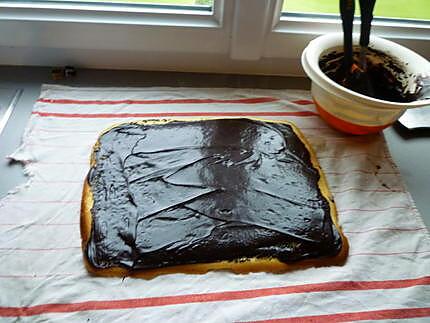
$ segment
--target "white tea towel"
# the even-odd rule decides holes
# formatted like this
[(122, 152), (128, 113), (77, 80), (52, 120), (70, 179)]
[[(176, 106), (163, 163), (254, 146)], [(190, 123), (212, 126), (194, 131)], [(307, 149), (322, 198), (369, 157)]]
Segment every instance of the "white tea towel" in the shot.
[[(0, 201), (0, 319), (29, 321), (90, 322), (142, 321), (146, 322), (341, 321), (382, 319), (391, 320), (397, 319), (430, 320), (430, 241), (428, 232), (390, 156), (383, 136), (346, 136), (331, 129), (319, 118), (308, 91), (237, 89), (150, 88), (77, 88), (57, 86), (43, 86), (40, 98), (36, 103), (24, 135), (22, 144), (10, 158), (23, 162), (30, 181)], [(292, 121), (301, 129), (315, 150), (336, 202), (341, 226), (350, 243), (349, 255), (345, 266), (311, 268), (280, 274), (258, 273), (239, 275), (227, 272), (212, 272), (202, 275), (171, 274), (148, 280), (129, 278), (107, 278), (90, 276), (83, 266), (79, 222), (82, 185), (89, 168), (89, 156), (100, 132), (116, 123), (140, 119), (187, 118), (193, 117), (259, 117), (264, 119)]]

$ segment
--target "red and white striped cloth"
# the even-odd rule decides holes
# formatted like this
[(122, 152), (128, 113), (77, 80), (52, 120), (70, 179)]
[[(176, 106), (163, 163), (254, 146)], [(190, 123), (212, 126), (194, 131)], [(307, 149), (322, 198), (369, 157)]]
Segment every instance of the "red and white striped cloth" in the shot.
[[(0, 201), (0, 318), (7, 320), (52, 321), (75, 322), (112, 321), (179, 322), (315, 321), (390, 320), (399, 319), (430, 320), (430, 241), (428, 232), (391, 158), (382, 135), (360, 137), (343, 135), (329, 128), (318, 116), (308, 92), (240, 89), (140, 88), (77, 88), (54, 86), (43, 86), (40, 99), (36, 103), (21, 145), (10, 158), (23, 162), (30, 177), (29, 182)], [(80, 244), (79, 214), (82, 184), (89, 167), (90, 152), (100, 132), (111, 124), (145, 118), (185, 118), (202, 117), (258, 117), (267, 119), (292, 121), (301, 129), (315, 150), (337, 204), (340, 222), (350, 243), (350, 253), (346, 264), (341, 267), (310, 268), (283, 274), (256, 273), (241, 275), (225, 272), (212, 272), (202, 275), (167, 274), (150, 280), (127, 278), (100, 278), (90, 276), (83, 265)]]

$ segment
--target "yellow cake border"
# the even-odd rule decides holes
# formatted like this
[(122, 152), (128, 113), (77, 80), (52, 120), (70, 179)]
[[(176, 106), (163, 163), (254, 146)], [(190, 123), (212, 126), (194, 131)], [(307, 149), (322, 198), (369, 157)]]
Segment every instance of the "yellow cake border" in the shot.
[(270, 123), (286, 124), (290, 126), (305, 146), (309, 153), (312, 165), (318, 172), (320, 176), (318, 183), (319, 188), (322, 194), (327, 200), (329, 204), (331, 218), (342, 239), (342, 249), (336, 256), (313, 259), (302, 260), (292, 264), (287, 264), (273, 258), (248, 258), (235, 261), (222, 261), (210, 263), (203, 263), (179, 265), (153, 269), (129, 270), (119, 266), (103, 269), (94, 267), (89, 261), (85, 252), (87, 243), (89, 242), (92, 228), (92, 222), (91, 209), (93, 205), (93, 195), (86, 176), (82, 196), (80, 220), (80, 224), (83, 256), (85, 266), (90, 273), (98, 276), (115, 277), (119, 277), (126, 276), (150, 279), (163, 274), (176, 274), (180, 273), (189, 274), (204, 274), (213, 270), (223, 270), (241, 274), (257, 272), (283, 273), (294, 270), (312, 267), (335, 266), (333, 265), (342, 266), (346, 261), (349, 249), (348, 241), (343, 233), (338, 221), (338, 215), (334, 201), (329, 189), (324, 173), (321, 168), (318, 161), (314, 150), (298, 127), (293, 123), (289, 121), (269, 120), (257, 118), (229, 118), (209, 117), (207, 118), (173, 119), (141, 120), (117, 123), (113, 125), (101, 132), (96, 143), (93, 147), (90, 159), (90, 169), (96, 165), (95, 157), (95, 153), (100, 145), (99, 139), (107, 132), (116, 127), (126, 124), (164, 124), (172, 122), (181, 121), (189, 122), (206, 120), (245, 119)]

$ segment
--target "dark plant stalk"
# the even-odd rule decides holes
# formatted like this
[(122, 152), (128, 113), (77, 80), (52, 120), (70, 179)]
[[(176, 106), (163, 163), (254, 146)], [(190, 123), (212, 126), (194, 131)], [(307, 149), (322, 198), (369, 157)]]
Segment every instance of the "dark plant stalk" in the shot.
[(344, 38), (344, 57), (343, 68), (346, 76), (348, 75), (351, 69), (353, 62), (353, 45), (352, 40), (353, 24), (355, 8), (355, 0), (340, 0), (340, 12), (342, 21), (342, 25)]

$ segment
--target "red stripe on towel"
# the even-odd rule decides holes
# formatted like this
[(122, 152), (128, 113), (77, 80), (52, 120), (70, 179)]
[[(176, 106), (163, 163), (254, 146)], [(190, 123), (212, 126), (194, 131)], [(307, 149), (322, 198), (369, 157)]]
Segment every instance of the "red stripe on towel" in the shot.
[(337, 211), (342, 214), (343, 214), (351, 212), (382, 212), (393, 209), (399, 209), (414, 210), (416, 209), (412, 206), (393, 206), (384, 208), (366, 209), (357, 208), (345, 209), (341, 209)]
[(98, 113), (94, 114), (68, 113), (61, 113), (49, 112), (33, 111), (32, 114), (42, 117), (50, 117), (73, 118), (130, 118), (134, 117), (145, 118), (156, 118), (179, 117), (235, 117), (258, 116), (274, 117), (279, 116), (290, 116), (303, 117), (318, 116), (318, 114), (314, 112), (308, 111), (280, 112), (276, 111), (260, 112), (254, 112), (250, 111), (244, 112), (176, 112), (154, 113)]
[(280, 295), (320, 292), (345, 291), (407, 288), (414, 286), (430, 284), (430, 276), (420, 277), (420, 278), (397, 280), (373, 281), (347, 281), (329, 282), (268, 288), (236, 291), (217, 292), (209, 293), (168, 296), (128, 299), (91, 301), (71, 303), (55, 303), (18, 307), (0, 307), (0, 316), (11, 317), (41, 315), (39, 314), (103, 310), (115, 310), (150, 307), (175, 305), (182, 304), (214, 302), (239, 300)]
[(346, 231), (344, 230), (342, 231), (346, 234), (359, 234), (377, 231), (383, 231), (402, 232), (410, 232), (417, 231), (426, 230), (426, 227), (412, 228), (386, 228), (380, 227), (382, 228), (373, 228), (365, 230), (359, 231)]
[(354, 188), (347, 188), (347, 189), (336, 191), (338, 190), (332, 190), (330, 191), (334, 194), (339, 194), (346, 193), (352, 191), (366, 192), (377, 193), (394, 193), (392, 192), (401, 193), (407, 193), (402, 189), (372, 189)]
[(46, 248), (0, 248), (0, 251), (16, 251), (35, 252), (54, 251), (73, 250), (81, 249), (81, 247), (79, 246), (74, 246), (70, 247), (66, 247)]
[(374, 175), (398, 175), (401, 173), (394, 171), (373, 171), (357, 169), (355, 170), (351, 170), (344, 172), (329, 171), (325, 171), (325, 174), (334, 175), (341, 175), (339, 176), (345, 175), (349, 175), (352, 173), (358, 173)]
[[(151, 100), (133, 100), (129, 99), (121, 100), (86, 100), (64, 99), (55, 99), (41, 98), (36, 101), (42, 103), (57, 104), (69, 104), (92, 105), (105, 105), (128, 104), (130, 105), (135, 104), (203, 104), (217, 103), (238, 104), (253, 104), (264, 103), (278, 101), (280, 100), (278, 98), (268, 97), (256, 97), (254, 98), (230, 99), (212, 99), (208, 98), (204, 99), (173, 99)], [(313, 101), (299, 100), (292, 102), (300, 105), (309, 104), (313, 104)]]
[(79, 226), (80, 223), (78, 222), (74, 222), (70, 223), (0, 223), (0, 227), (3, 226), (17, 226), (15, 227), (24, 226)]
[(388, 253), (372, 252), (368, 252), (351, 254), (347, 255), (350, 257), (357, 256), (393, 256), (404, 255), (408, 255), (425, 254), (430, 253), (430, 251), (412, 251), (410, 252), (394, 252)]
[(290, 101), (293, 103), (299, 105), (310, 105), (314, 104), (314, 102), (310, 100), (293, 100), (295, 101)]

